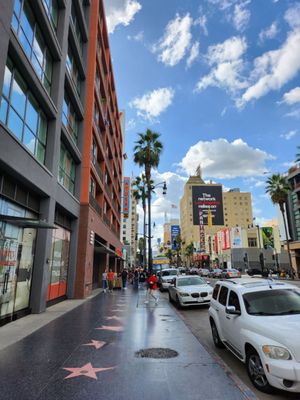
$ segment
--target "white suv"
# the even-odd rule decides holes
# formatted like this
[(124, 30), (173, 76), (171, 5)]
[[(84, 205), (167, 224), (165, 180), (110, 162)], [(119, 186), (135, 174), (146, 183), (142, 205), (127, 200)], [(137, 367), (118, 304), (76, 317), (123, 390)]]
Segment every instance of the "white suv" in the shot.
[(292, 285), (270, 280), (249, 278), (236, 280), (218, 281), (215, 286), (209, 310), (210, 323), (214, 342), (217, 347), (226, 347), (246, 365), (249, 377), (256, 388), (267, 393), (271, 393), (274, 387), (292, 392), (300, 392), (300, 290)]

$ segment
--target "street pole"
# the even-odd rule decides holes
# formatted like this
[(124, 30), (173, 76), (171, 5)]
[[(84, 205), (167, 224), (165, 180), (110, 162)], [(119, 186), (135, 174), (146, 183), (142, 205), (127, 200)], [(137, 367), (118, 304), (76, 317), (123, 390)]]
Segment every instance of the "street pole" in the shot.
[(152, 257), (151, 238), (151, 190), (152, 190), (150, 182), (148, 184), (148, 271), (151, 272), (152, 270)]

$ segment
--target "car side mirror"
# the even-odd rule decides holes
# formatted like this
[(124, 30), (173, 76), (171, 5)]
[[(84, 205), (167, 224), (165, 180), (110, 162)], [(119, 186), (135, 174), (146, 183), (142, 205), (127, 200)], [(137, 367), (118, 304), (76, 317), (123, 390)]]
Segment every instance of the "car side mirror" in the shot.
[(210, 281), (206, 281), (207, 284), (210, 284)]
[(236, 307), (234, 306), (227, 306), (226, 309), (226, 313), (232, 315), (241, 315), (241, 311), (240, 310), (236, 310)]

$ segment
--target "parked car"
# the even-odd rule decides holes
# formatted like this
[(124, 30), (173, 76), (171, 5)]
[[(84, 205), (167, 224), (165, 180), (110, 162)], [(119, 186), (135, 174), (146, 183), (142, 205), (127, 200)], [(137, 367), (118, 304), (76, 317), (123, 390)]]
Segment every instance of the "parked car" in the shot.
[(200, 276), (206, 277), (208, 276), (210, 271), (208, 269), (204, 268), (199, 268), (198, 272)]
[(241, 274), (238, 270), (234, 269), (223, 269), (221, 274), (221, 278), (229, 279), (234, 278), (241, 278)]
[(264, 269), (263, 271), (260, 269), (252, 268), (247, 270), (247, 274), (250, 276), (258, 275), (266, 277), (269, 275), (269, 271), (268, 269)]
[(263, 392), (272, 393), (273, 387), (291, 392), (300, 393), (300, 342), (295, 336), (300, 330), (300, 291), (297, 287), (290, 284), (268, 280), (252, 278), (238, 280), (218, 281), (215, 286), (209, 310), (209, 316), (213, 339), (215, 346), (220, 348), (225, 346), (238, 358), (245, 363), (249, 377), (255, 387)]
[(221, 269), (214, 269), (210, 271), (208, 276), (212, 278), (221, 278), (221, 275), (223, 270)]
[(198, 276), (192, 275), (185, 276), (178, 276), (174, 278), (172, 286), (169, 286), (169, 302), (175, 302), (178, 307), (209, 304), (212, 296), (213, 289), (205, 280)]
[(194, 267), (190, 269), (189, 272), (190, 275), (198, 275), (198, 273), (199, 269)]
[(175, 277), (178, 275), (178, 270), (174, 268), (170, 269), (165, 269), (160, 272), (158, 283), (161, 291), (167, 290), (170, 285)]

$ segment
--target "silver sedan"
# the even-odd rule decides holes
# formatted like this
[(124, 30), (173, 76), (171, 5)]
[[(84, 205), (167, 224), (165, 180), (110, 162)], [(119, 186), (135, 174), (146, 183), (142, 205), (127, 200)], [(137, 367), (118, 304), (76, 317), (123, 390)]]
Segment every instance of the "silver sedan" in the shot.
[(189, 275), (185, 276), (178, 276), (172, 280), (172, 285), (168, 287), (169, 293), (169, 302), (175, 302), (178, 307), (181, 307), (195, 305), (202, 305), (209, 304), (212, 297), (213, 288), (203, 279), (201, 277), (193, 275)]

